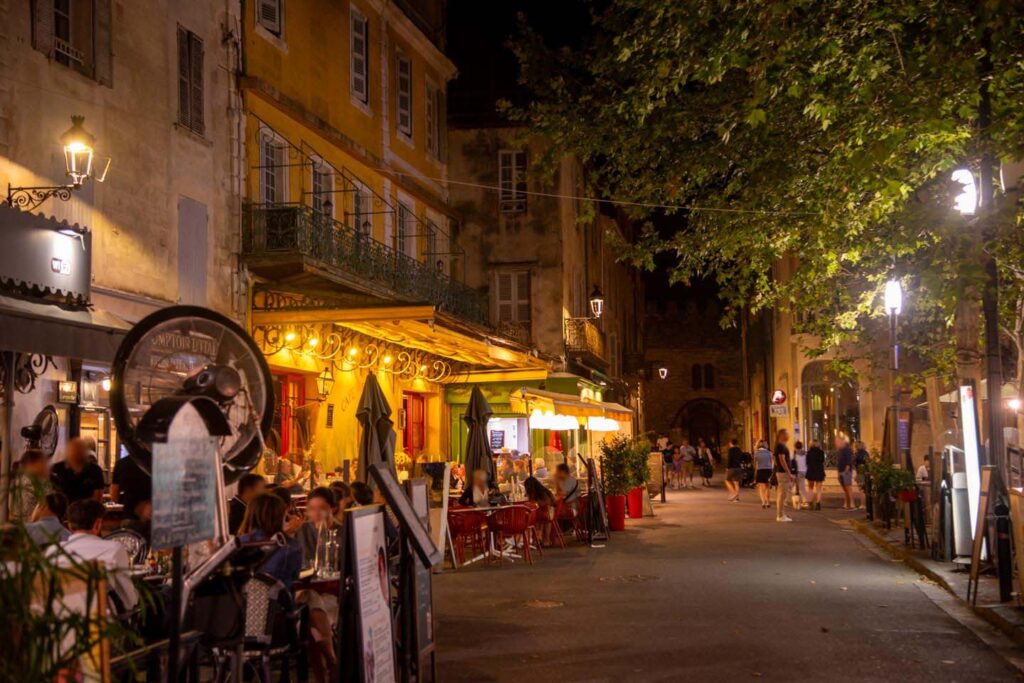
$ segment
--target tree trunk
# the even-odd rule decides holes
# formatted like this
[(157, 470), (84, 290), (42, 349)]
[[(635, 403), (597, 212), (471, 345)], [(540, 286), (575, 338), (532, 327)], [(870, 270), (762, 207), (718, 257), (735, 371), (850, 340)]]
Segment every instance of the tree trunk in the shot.
[[(981, 395), (982, 364), (979, 350), (980, 334), (980, 301), (975, 292), (968, 292), (958, 300), (954, 321), (954, 331), (956, 342), (957, 382), (961, 382), (967, 378), (975, 383), (977, 398)], [(979, 399), (978, 404), (979, 430), (985, 432), (987, 423), (985, 417), (986, 406)], [(984, 443), (988, 435), (983, 433), (980, 440)]]

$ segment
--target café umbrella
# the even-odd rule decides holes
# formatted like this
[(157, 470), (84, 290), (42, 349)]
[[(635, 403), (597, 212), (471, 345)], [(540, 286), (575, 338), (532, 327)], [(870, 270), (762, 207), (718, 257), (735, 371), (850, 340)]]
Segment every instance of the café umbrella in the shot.
[(479, 469), (487, 472), (490, 487), (496, 486), (496, 470), (489, 444), (487, 429), (489, 420), (493, 412), (478, 386), (474, 386), (466, 411), (463, 418), (468, 427), (468, 437), (465, 457), (467, 486), (471, 485), (471, 478), (474, 471)]
[(356, 413), (356, 418), (362, 427), (357, 466), (357, 480), (366, 482), (373, 486), (368, 474), (369, 466), (376, 463), (386, 463), (393, 471), (396, 437), (391, 416), (391, 408), (387, 401), (375, 375), (370, 374), (366, 380)]

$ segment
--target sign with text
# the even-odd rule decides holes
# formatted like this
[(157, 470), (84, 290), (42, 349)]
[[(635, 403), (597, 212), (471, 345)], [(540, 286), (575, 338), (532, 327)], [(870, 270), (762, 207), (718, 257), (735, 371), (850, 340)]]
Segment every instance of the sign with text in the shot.
[(184, 439), (171, 439), (166, 443), (153, 443), (152, 450), (153, 509), (152, 514), (152, 548), (157, 550), (186, 545), (214, 538), (216, 525), (217, 447), (215, 437), (192, 436)]
[(774, 404), (769, 406), (770, 410), (770, 416), (774, 418), (781, 417), (787, 417), (789, 414), (789, 410), (788, 405), (782, 404)]
[(390, 584), (387, 554), (385, 549), (384, 512), (382, 506), (362, 506), (347, 512), (346, 527), (348, 527), (358, 627), (361, 678), (363, 682), (395, 683), (397, 679), (395, 663), (395, 646), (390, 607)]

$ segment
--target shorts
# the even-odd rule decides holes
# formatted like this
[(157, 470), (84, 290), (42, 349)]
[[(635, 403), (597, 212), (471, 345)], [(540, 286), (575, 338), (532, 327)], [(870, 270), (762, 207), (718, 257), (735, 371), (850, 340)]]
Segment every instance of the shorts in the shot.
[(688, 475), (692, 475), (695, 470), (695, 464), (693, 460), (689, 461), (682, 461), (683, 469), (684, 474)]
[(726, 474), (726, 481), (733, 482), (741, 482), (743, 479), (743, 472), (742, 468), (728, 468)]
[(682, 472), (683, 466), (682, 461), (673, 461), (672, 465), (675, 472), (680, 473), (678, 472)]
[(838, 476), (840, 484), (847, 487), (851, 486), (853, 476), (851, 471), (844, 472), (839, 472)]
[(756, 472), (756, 478), (755, 480), (757, 484), (769, 484), (771, 479), (772, 471), (771, 469), (758, 469)]

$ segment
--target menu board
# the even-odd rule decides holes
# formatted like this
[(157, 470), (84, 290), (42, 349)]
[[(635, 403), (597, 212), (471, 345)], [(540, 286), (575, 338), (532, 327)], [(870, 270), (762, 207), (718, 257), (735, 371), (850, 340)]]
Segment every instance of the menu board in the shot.
[[(420, 562), (413, 562), (414, 588), (417, 615), (415, 628), (416, 650), (419, 654), (418, 664), (421, 669), (425, 667), (424, 657), (432, 650), (433, 642), (432, 593), (432, 581), (431, 568)], [(430, 530), (429, 500), (426, 479), (416, 479), (405, 482), (413, 510), (428, 531)]]
[(394, 640), (390, 607), (390, 588), (388, 560), (386, 551), (383, 508), (379, 506), (365, 506), (348, 511), (347, 522), (352, 559), (352, 569), (354, 579), (362, 678), (365, 683), (395, 683), (396, 679)]
[(492, 451), (499, 450), (505, 446), (505, 431), (501, 430), (492, 430), (489, 432), (490, 438), (490, 447)]
[(192, 436), (185, 438), (171, 438), (165, 443), (156, 442), (152, 446), (152, 479), (153, 485), (151, 547), (156, 550), (188, 545), (214, 538), (216, 524), (217, 446), (215, 437)]

